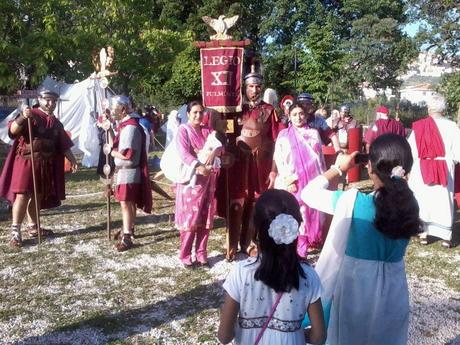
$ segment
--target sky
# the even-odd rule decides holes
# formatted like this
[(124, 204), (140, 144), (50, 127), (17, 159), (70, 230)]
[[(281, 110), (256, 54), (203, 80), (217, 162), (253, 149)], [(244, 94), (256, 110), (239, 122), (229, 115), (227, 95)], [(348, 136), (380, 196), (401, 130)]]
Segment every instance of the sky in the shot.
[(408, 36), (413, 37), (415, 36), (419, 28), (421, 23), (419, 22), (415, 22), (407, 25), (403, 28), (403, 31), (407, 33)]

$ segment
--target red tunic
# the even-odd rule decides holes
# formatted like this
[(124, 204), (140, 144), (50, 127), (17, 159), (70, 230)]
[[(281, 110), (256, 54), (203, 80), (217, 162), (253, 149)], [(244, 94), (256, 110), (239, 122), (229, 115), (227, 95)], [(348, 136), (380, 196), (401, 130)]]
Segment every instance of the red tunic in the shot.
[[(34, 140), (34, 156), (35, 170), (37, 181), (37, 192), (42, 195), (41, 209), (52, 208), (60, 205), (65, 198), (64, 157), (64, 153), (74, 145), (65, 132), (62, 123), (56, 118), (45, 113), (39, 109), (31, 109), (34, 116), (32, 123), (32, 128)], [(28, 126), (26, 122), (19, 135), (14, 136), (9, 132), (10, 137), (15, 140), (9, 152), (0, 177), (0, 196), (5, 197), (10, 203), (14, 202), (16, 194), (33, 194), (32, 166), (30, 156), (30, 141), (28, 133)]]

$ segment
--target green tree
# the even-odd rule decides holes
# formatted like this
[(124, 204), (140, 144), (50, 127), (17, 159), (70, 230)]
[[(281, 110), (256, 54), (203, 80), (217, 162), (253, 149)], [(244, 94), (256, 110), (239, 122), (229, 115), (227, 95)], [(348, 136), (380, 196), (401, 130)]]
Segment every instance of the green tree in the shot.
[(332, 13), (328, 13), (319, 6), (317, 11), (320, 15), (315, 16), (316, 20), (308, 26), (308, 31), (302, 44), (305, 48), (299, 55), (302, 62), (299, 69), (299, 73), (298, 90), (308, 90), (321, 105), (340, 100), (339, 94), (339, 90), (335, 87), (342, 71), (345, 66), (344, 61), (345, 54), (340, 47), (340, 41), (335, 33), (336, 29), (336, 19)]
[[(330, 100), (354, 99), (360, 95), (360, 87), (365, 82), (376, 89), (395, 88), (399, 86), (398, 75), (404, 71), (417, 52), (414, 42), (401, 32), (406, 20), (404, 0), (379, 0), (372, 2), (365, 0), (323, 1), (271, 0), (268, 4), (270, 9), (260, 27), (261, 34), (265, 39), (262, 44), (267, 84), (285, 92), (310, 91), (320, 103)], [(295, 56), (299, 66), (297, 76), (294, 72)]]
[(355, 90), (365, 82), (375, 89), (396, 88), (400, 85), (398, 76), (407, 69), (408, 64), (417, 54), (417, 50), (413, 41), (402, 32), (402, 27), (408, 21), (405, 13), (406, 9), (402, 0), (379, 0), (370, 2), (365, 0), (345, 0), (340, 10), (341, 22), (341, 35), (342, 47), (346, 54), (346, 72), (341, 75), (343, 87), (350, 86), (350, 91)]
[[(441, 60), (450, 64), (455, 68), (460, 68), (460, 6), (457, 0), (410, 0), (410, 12), (412, 19), (421, 23), (420, 29), (417, 35), (417, 39), (419, 43), (425, 50), (434, 52)], [(451, 74), (443, 76), (439, 90), (446, 98), (449, 104), (449, 111), (452, 115), (457, 110), (457, 121), (460, 125), (460, 72), (458, 71)]]

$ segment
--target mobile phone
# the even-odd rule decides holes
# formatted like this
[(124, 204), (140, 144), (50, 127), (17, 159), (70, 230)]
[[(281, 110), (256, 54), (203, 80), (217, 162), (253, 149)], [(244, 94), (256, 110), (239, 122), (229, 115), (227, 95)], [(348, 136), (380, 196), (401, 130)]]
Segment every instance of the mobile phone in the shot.
[(367, 164), (369, 159), (369, 155), (364, 153), (359, 153), (355, 156), (354, 160), (355, 164)]

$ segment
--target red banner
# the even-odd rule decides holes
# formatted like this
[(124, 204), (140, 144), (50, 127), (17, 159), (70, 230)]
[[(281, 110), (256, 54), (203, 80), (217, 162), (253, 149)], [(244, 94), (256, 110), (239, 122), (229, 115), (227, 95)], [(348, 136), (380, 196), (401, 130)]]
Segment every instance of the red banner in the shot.
[(201, 59), (201, 72), (202, 84), (203, 106), (214, 109), (219, 112), (224, 113), (236, 112), (241, 111), (242, 105), (241, 84), (242, 86), (242, 69), (244, 48), (228, 47), (224, 48), (204, 48), (200, 49)]

